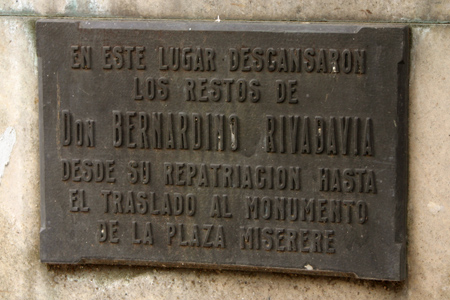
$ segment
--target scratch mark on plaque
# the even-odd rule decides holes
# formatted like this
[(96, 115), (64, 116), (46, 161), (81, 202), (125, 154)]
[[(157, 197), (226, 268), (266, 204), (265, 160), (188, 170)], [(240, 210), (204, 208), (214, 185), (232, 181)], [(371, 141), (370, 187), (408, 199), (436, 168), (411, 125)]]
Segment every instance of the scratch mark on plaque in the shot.
[(81, 91), (87, 95), (90, 96), (90, 94), (84, 90), (85, 89), (80, 88)]
[(313, 271), (313, 267), (309, 264), (308, 264), (304, 266), (305, 268), (306, 269), (311, 271), (312, 269)]
[(0, 184), (6, 166), (9, 164), (10, 156), (13, 149), (13, 147), (16, 141), (16, 133), (14, 128), (12, 127), (8, 127), (5, 131), (0, 137)]

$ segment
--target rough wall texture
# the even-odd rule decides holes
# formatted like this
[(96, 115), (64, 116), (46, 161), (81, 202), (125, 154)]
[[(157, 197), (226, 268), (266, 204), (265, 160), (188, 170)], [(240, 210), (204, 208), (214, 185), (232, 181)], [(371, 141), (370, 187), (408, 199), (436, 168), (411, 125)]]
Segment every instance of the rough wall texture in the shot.
[[(450, 240), (446, 237), (450, 223), (450, 188), (448, 172), (450, 165), (450, 123), (448, 116), (450, 101), (448, 90), (450, 83), (450, 61), (445, 58), (450, 45), (450, 25), (441, 24), (450, 21), (450, 1), (425, 1), (414, 0), (400, 1), (259, 1), (140, 1), (136, 4), (129, 1), (78, 1), (10, 0), (0, 3), (0, 81), (0, 165), (0, 209), (0, 299), (272, 299), (424, 299), (448, 299), (450, 291)], [(265, 20), (391, 22), (412, 22), (412, 38), (410, 86), (410, 159), (408, 221), (409, 244), (408, 249), (409, 280), (399, 284), (348, 279), (263, 273), (161, 269), (145, 267), (103, 266), (49, 267), (39, 262), (39, 155), (37, 70), (34, 25), (37, 17), (56, 16), (136, 18), (216, 19), (218, 14), (223, 21), (230, 19)]]
[(364, 0), (360, 1), (352, 0), (288, 0), (284, 1), (276, 0), (272, 1), (258, 0), (229, 0), (225, 1), (211, 0), (184, 1), (178, 0), (133, 1), (97, 0), (55, 0), (51, 1), (41, 0), (5, 0), (0, 6), (0, 14), (9, 15), (67, 16), (83, 16), (133, 18), (170, 18), (193, 19), (212, 19), (219, 15), (224, 20), (282, 20), (305, 21), (346, 21), (379, 22), (448, 22), (450, 14), (450, 2), (443, 0), (408, 0), (378, 1)]

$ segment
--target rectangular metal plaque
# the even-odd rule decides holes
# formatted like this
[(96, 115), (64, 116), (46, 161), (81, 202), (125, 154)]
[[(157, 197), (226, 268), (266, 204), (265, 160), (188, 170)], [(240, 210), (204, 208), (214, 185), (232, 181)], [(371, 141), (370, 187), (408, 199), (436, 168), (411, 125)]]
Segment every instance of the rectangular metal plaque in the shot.
[(117, 263), (228, 269), (261, 270), (347, 276), (372, 279), (403, 280), (406, 275), (405, 249), (407, 181), (408, 28), (403, 26), (208, 22), (135, 22), (44, 20), (37, 22), (37, 43), (39, 64), (41, 185), (41, 261), (48, 263)]

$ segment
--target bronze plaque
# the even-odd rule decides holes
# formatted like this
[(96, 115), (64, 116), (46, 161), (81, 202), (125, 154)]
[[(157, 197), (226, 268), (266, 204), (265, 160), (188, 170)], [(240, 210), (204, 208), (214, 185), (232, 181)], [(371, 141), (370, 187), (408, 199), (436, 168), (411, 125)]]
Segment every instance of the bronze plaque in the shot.
[(404, 26), (210, 22), (152, 22), (43, 20), (37, 22), (37, 43), (39, 63), (41, 186), (41, 260), (47, 264), (104, 263), (272, 271), (349, 276), (372, 279), (403, 280), (406, 276), (405, 244), (406, 240), (408, 59), (408, 28)]

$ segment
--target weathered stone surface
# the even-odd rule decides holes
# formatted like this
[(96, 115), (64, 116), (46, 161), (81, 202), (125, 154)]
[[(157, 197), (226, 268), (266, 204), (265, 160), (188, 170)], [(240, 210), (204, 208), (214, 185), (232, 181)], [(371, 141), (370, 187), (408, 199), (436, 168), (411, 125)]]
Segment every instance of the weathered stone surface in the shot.
[(412, 35), (410, 94), (410, 163), (408, 227), (409, 237), (408, 261), (409, 269), (408, 296), (415, 297), (421, 296), (437, 299), (443, 299), (449, 296), (450, 284), (450, 242), (446, 236), (447, 230), (450, 226), (450, 178), (448, 170), (450, 165), (450, 122), (448, 114), (450, 110), (450, 99), (448, 95), (448, 89), (450, 85), (450, 61), (441, 59), (450, 46), (450, 27), (446, 26), (414, 27)]
[(415, 0), (389, 1), (374, 1), (366, 0), (357, 2), (346, 0), (310, 0), (266, 1), (262, 0), (210, 1), (185, 1), (175, 0), (139, 1), (91, 0), (87, 1), (77, 0), (64, 1), (30, 0), (19, 1), (13, 0), (5, 0), (0, 6), (0, 14), (9, 15), (71, 16), (80, 17), (94, 16), (105, 17), (158, 18), (203, 19), (242, 20), (282, 20), (305, 21), (327, 21), (398, 22), (449, 21), (450, 13), (450, 2), (446, 1), (432, 0), (427, 1)]
[(450, 45), (450, 26), (415, 26), (412, 31), (410, 106), (410, 163), (408, 228), (409, 238), (408, 252), (409, 278), (405, 284), (395, 285), (378, 282), (310, 276), (296, 276), (266, 273), (222, 272), (107, 266), (53, 267), (49, 268), (39, 262), (39, 201), (38, 108), (37, 69), (33, 18), (0, 18), (0, 136), (9, 127), (14, 127), (16, 138), (8, 164), (5, 168), (0, 185), (0, 299), (224, 299), (314, 299), (318, 298), (341, 299), (444, 299), (448, 297), (450, 286), (450, 242), (446, 236), (450, 223), (450, 188), (448, 170), (450, 163), (450, 123), (447, 118), (450, 107), (450, 99), (448, 95), (450, 62), (444, 59)]
[[(37, 261), (39, 256), (38, 250), (39, 218), (39, 176), (37, 176), (39, 168), (38, 144), (38, 97), (34, 26), (34, 21), (27, 19), (3, 18), (0, 23), (0, 73), (2, 78), (0, 82), (0, 136), (0, 154), (7, 164), (0, 176), (0, 252), (0, 298), (11, 299), (17, 299), (33, 295), (33, 283), (28, 279), (35, 277), (36, 271), (42, 268)], [(8, 127), (15, 132), (16, 138), (9, 156), (3, 141), (8, 140)]]

